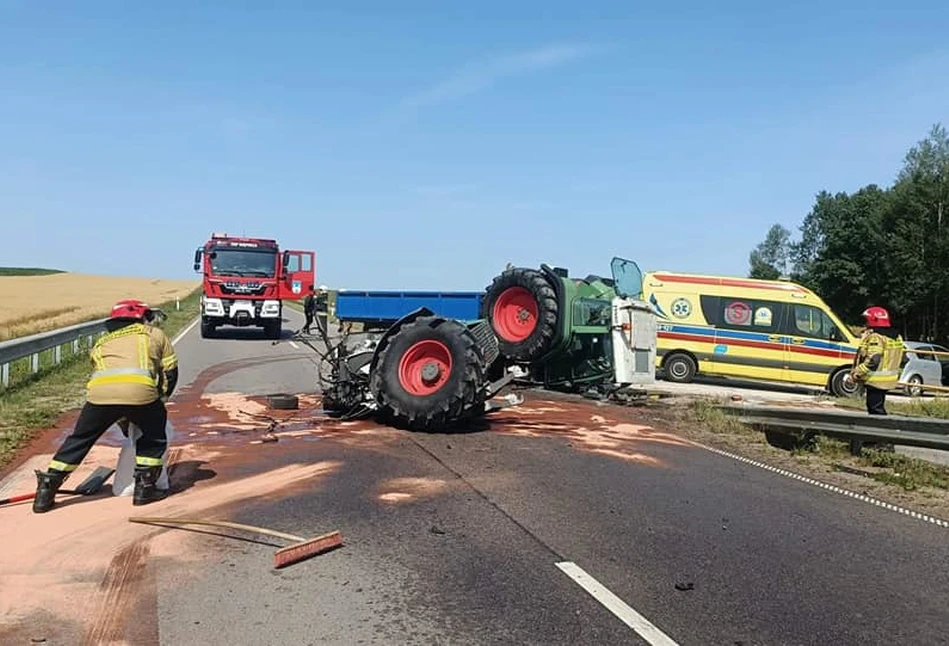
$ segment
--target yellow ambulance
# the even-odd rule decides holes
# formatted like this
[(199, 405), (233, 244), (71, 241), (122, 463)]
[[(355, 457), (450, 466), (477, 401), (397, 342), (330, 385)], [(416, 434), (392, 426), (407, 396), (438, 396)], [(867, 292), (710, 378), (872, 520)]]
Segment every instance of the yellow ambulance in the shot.
[(796, 283), (654, 271), (645, 274), (643, 280), (643, 298), (653, 306), (658, 315), (657, 366), (665, 379), (675, 382), (689, 382), (697, 375), (716, 376), (822, 386), (837, 397), (856, 393), (856, 385), (847, 376), (860, 342), (815, 293)]

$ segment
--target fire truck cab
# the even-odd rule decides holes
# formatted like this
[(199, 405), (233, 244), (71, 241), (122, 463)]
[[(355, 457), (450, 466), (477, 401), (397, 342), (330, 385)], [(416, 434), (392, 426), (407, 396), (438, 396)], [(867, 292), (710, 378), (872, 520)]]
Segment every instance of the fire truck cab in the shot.
[(279, 339), (281, 335), (283, 301), (302, 299), (315, 281), (315, 253), (311, 251), (281, 250), (276, 240), (271, 239), (229, 236), (225, 233), (213, 233), (208, 241), (194, 253), (194, 271), (203, 273), (201, 305), (201, 334), (204, 339), (213, 336), (217, 328), (224, 325), (243, 327), (253, 326), (263, 328), (268, 338)]

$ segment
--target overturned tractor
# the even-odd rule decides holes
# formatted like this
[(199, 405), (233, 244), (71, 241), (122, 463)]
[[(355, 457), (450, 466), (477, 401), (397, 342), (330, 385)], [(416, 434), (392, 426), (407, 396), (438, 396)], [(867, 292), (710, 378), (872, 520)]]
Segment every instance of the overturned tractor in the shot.
[[(542, 265), (540, 269), (511, 268), (496, 277), (481, 296), (477, 318), (465, 320), (440, 316), (435, 305), (406, 312), (380, 333), (343, 333), (347, 321), (341, 319), (340, 335), (334, 339), (321, 327), (322, 349), (306, 337), (299, 337), (323, 357), (325, 367), (320, 370), (324, 410), (341, 417), (352, 418), (374, 414), (387, 424), (413, 430), (439, 430), (465, 424), (491, 410), (516, 402), (516, 397), (500, 404), (491, 400), (512, 381), (529, 386), (573, 392), (597, 391), (608, 396), (632, 385), (650, 383), (654, 378), (656, 325), (652, 307), (636, 299), (641, 293), (641, 274), (635, 263), (617, 258), (612, 263), (613, 277), (570, 278), (567, 271)], [(384, 306), (391, 309), (392, 298), (387, 296)]]

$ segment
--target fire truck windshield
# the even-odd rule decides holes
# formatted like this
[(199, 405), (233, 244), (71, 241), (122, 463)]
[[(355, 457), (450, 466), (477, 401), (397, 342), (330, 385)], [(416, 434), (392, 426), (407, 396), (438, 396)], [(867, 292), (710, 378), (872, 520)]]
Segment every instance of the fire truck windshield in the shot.
[(274, 278), (276, 269), (276, 252), (268, 249), (255, 250), (235, 249), (227, 249), (217, 248), (212, 253), (210, 259), (212, 274), (220, 276), (256, 277)]

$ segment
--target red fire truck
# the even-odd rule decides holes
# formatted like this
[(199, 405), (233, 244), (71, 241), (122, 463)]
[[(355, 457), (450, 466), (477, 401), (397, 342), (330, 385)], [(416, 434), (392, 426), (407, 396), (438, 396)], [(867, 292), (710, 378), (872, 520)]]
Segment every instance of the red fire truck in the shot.
[(213, 336), (216, 328), (223, 325), (263, 327), (268, 338), (279, 339), (281, 334), (283, 300), (298, 300), (304, 297), (306, 291), (315, 281), (315, 253), (310, 251), (280, 250), (278, 243), (272, 239), (229, 236), (225, 233), (213, 233), (208, 241), (194, 253), (194, 271), (203, 273), (203, 287), (201, 301), (201, 334), (203, 338)]

